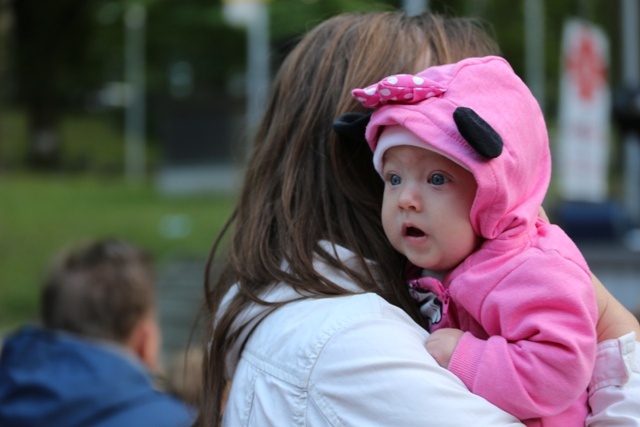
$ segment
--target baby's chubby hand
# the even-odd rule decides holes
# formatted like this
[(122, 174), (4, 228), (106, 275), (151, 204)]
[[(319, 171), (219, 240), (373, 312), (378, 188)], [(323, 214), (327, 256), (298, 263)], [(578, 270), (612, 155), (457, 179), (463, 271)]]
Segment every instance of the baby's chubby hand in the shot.
[(435, 331), (429, 335), (426, 345), (427, 351), (432, 355), (439, 365), (447, 369), (451, 358), (451, 356), (464, 332), (458, 329), (450, 328), (444, 328)]

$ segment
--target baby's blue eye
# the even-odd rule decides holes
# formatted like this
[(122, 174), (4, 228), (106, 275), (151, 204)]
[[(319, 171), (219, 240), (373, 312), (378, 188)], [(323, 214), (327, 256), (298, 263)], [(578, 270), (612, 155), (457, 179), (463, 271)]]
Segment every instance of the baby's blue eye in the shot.
[(394, 174), (392, 174), (391, 176), (390, 174), (389, 180), (390, 184), (394, 186), (398, 185), (401, 183), (401, 179), (398, 175)]
[(437, 186), (444, 185), (448, 180), (445, 176), (439, 173), (434, 173), (430, 178), (430, 183)]

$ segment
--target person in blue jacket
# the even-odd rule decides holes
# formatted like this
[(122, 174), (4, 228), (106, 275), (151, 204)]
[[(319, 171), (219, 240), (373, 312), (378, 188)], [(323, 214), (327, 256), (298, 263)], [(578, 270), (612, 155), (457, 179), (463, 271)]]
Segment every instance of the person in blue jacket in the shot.
[(151, 259), (146, 252), (126, 242), (115, 240), (103, 240), (63, 253), (53, 264), (45, 279), (41, 297), (41, 326), (26, 326), (5, 339), (0, 359), (0, 427), (26, 427), (49, 426), (63, 427), (90, 426), (96, 427), (131, 426), (179, 427), (192, 425), (196, 411), (177, 398), (154, 387), (153, 373), (158, 367), (160, 333), (156, 315)]

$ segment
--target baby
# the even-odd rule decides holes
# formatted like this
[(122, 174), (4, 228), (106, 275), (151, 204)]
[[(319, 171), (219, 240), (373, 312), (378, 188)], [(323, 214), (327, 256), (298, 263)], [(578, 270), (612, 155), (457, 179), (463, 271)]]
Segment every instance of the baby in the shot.
[(383, 227), (390, 241), (421, 273), (409, 282), (413, 295), (422, 302), (421, 309), (431, 332), (426, 348), (441, 365), (457, 375), (471, 390), (523, 420), (529, 426), (583, 426), (588, 412), (587, 389), (595, 362), (597, 308), (589, 270), (577, 247), (562, 230), (537, 216), (551, 178), (551, 161), (546, 124), (536, 99), (504, 59), (495, 57), (470, 58), (454, 64), (432, 67), (416, 75), (394, 75), (366, 88), (353, 90), (353, 94), (365, 107), (376, 108), (366, 129), (366, 138), (374, 154), (374, 164), (385, 183), (382, 216)]

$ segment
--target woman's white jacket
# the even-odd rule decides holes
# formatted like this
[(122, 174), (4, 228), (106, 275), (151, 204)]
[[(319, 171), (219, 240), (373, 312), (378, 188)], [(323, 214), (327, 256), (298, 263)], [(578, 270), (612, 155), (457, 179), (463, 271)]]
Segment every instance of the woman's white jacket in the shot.
[[(404, 312), (373, 293), (361, 293), (356, 295), (325, 298), (306, 299), (289, 303), (266, 316), (266, 307), (256, 305), (239, 317), (237, 324), (245, 322), (257, 326), (242, 350), (238, 346), (229, 358), (229, 376), (233, 381), (223, 420), (223, 426), (439, 426), (492, 426), (521, 426), (517, 419), (470, 392), (456, 376), (439, 366), (425, 349), (427, 333)], [(317, 261), (315, 268), (326, 277), (348, 289), (357, 291), (351, 281), (327, 265)], [(279, 284), (264, 296), (268, 301), (283, 301), (301, 297), (285, 284)], [(336, 247), (336, 256), (348, 263), (353, 255), (345, 248)], [(233, 288), (227, 297), (231, 297), (237, 290)]]

